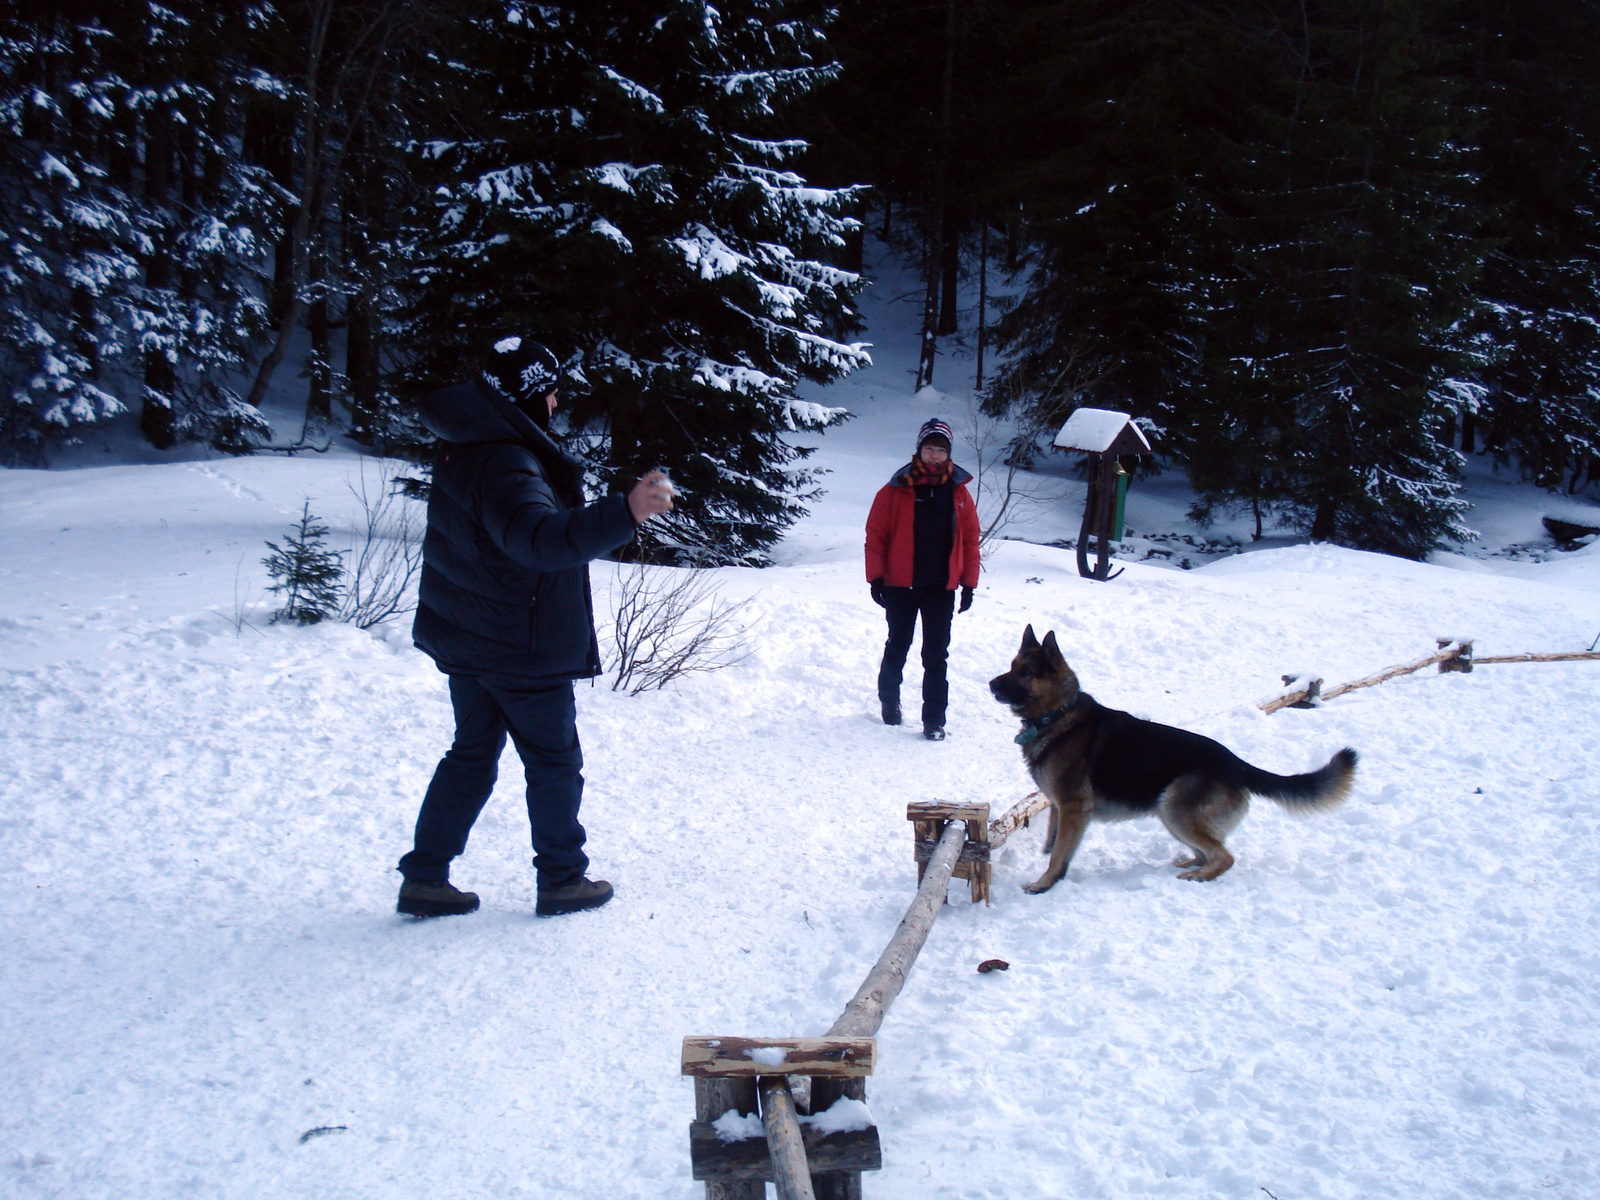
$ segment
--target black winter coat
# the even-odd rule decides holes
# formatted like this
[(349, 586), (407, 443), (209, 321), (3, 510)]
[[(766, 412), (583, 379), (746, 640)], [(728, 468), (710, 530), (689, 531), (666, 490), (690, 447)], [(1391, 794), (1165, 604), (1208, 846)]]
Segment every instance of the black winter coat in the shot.
[(419, 406), (423, 423), (442, 443), (436, 455), (428, 511), (418, 607), (413, 628), (414, 643), (446, 673), (558, 680), (593, 677), (601, 671), (586, 564), (631, 539), (636, 528), (625, 497), (616, 494), (583, 506), (580, 465), (507, 400), (476, 381), (435, 391)]

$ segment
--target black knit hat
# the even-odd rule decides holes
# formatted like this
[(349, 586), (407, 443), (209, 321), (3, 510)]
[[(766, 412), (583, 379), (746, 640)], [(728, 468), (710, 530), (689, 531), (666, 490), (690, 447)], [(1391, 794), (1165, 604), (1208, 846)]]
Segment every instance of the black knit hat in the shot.
[(922, 448), (923, 444), (931, 440), (942, 443), (945, 450), (949, 453), (953, 446), (953, 433), (951, 427), (941, 419), (931, 418), (922, 425), (917, 438), (917, 451)]
[(560, 384), (560, 363), (548, 347), (530, 338), (510, 335), (495, 343), (483, 367), (484, 379), (503, 395), (526, 410), (544, 409), (543, 398)]

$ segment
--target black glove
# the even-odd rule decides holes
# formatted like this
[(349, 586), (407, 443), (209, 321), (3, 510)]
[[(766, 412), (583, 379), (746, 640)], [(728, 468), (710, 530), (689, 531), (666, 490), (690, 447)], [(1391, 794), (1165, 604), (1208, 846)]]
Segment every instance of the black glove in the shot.
[(883, 576), (870, 581), (870, 590), (873, 601), (881, 607), (886, 606), (885, 593), (885, 584)]
[(962, 586), (961, 591), (961, 597), (958, 611), (963, 613), (969, 610), (972, 604), (974, 597), (974, 588)]

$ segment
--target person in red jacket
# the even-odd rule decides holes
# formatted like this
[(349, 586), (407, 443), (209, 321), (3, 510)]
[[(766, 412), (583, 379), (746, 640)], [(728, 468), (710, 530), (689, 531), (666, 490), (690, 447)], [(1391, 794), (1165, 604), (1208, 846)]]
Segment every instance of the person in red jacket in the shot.
[(975, 505), (966, 487), (972, 476), (951, 460), (952, 430), (936, 417), (921, 425), (915, 457), (876, 494), (867, 522), (865, 546), (866, 572), (873, 600), (886, 610), (888, 634), (877, 682), (884, 723), (901, 725), (900, 688), (903, 670), (918, 618), (922, 619), (923, 729), (927, 740), (943, 741), (948, 700), (947, 657), (957, 587), (961, 590), (960, 612), (969, 610), (980, 573), (979, 524)]

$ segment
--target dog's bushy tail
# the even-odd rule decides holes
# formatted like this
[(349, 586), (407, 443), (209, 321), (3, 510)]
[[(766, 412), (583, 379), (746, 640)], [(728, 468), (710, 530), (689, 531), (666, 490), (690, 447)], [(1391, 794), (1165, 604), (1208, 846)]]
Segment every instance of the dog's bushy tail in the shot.
[(1344, 802), (1350, 791), (1359, 757), (1354, 749), (1347, 747), (1337, 752), (1324, 766), (1316, 771), (1292, 776), (1280, 776), (1248, 765), (1242, 782), (1250, 792), (1273, 800), (1293, 812), (1308, 813), (1332, 808)]

